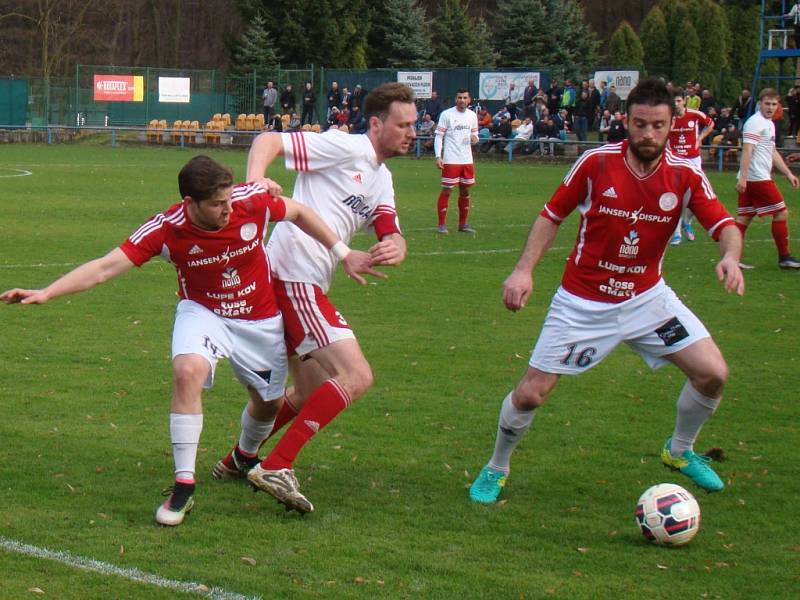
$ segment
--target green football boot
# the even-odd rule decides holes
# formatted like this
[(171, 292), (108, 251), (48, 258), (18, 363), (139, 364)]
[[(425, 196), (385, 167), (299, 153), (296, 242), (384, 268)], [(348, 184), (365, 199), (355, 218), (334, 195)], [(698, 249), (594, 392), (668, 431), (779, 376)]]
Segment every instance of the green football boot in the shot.
[(470, 488), (469, 494), (471, 499), (476, 502), (486, 504), (492, 504), (496, 502), (499, 495), (507, 481), (507, 474), (501, 471), (494, 470), (487, 466), (485, 466)]
[(691, 450), (687, 450), (678, 458), (672, 456), (671, 451), (671, 437), (666, 442), (662, 450), (661, 455), (662, 462), (671, 469), (679, 471), (691, 479), (694, 483), (708, 492), (712, 492), (721, 491), (724, 487), (724, 483), (716, 473), (709, 465), (711, 458), (697, 454)]

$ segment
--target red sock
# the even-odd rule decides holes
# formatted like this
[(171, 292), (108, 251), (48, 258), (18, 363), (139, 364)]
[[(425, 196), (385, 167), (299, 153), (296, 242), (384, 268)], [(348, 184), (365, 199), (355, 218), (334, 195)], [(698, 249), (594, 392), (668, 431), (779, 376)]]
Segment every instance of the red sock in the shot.
[(446, 225), (446, 220), (448, 208), (449, 200), (449, 193), (445, 193), (444, 191), (440, 193), (437, 204), (438, 212), (438, 224), (440, 227)]
[(771, 230), (774, 241), (780, 258), (789, 254), (789, 238), (788, 221), (779, 221), (773, 220), (771, 226)]
[(467, 196), (459, 196), (458, 204), (459, 212), (459, 227), (464, 227), (468, 222), (468, 216), (470, 204), (470, 198), (467, 194)]
[(315, 390), (309, 397), (292, 424), (267, 457), (262, 461), (261, 466), (266, 469), (273, 470), (285, 468), (292, 468), (293, 461), (308, 441), (328, 424), (333, 418), (350, 404), (351, 400), (346, 391), (333, 379), (329, 379)]

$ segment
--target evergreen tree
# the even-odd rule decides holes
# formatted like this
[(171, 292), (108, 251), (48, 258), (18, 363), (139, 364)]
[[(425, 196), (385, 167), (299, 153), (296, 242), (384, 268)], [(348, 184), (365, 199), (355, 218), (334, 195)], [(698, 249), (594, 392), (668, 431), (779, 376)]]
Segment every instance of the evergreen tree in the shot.
[(609, 42), (609, 58), (614, 66), (642, 70), (643, 66), (643, 56), (644, 54), (641, 42), (631, 26), (626, 20), (623, 20), (617, 29), (612, 35)]
[(699, 71), (700, 59), (700, 41), (694, 26), (688, 16), (687, 16), (676, 31), (675, 44), (673, 51), (673, 79), (677, 84), (682, 86), (687, 80), (697, 80)]
[(715, 2), (708, 0), (702, 0), (701, 7), (705, 17), (700, 21), (694, 21), (703, 25), (696, 25), (702, 35), (702, 56), (699, 62), (698, 78), (704, 88), (709, 88), (716, 98), (722, 93), (722, 74), (728, 71), (728, 60), (732, 38), (723, 9)]
[(374, 5), (371, 14), (372, 26), (370, 32), (368, 54), (368, 61), (371, 67), (420, 68), (428, 66), (431, 50), (431, 41), (426, 26), (424, 9), (419, 6), (417, 0), (384, 0)]
[(444, 67), (479, 66), (492, 66), (492, 64), (483, 64), (487, 59), (487, 50), (491, 48), (491, 42), (488, 28), (467, 15), (467, 6), (464, 0), (443, 0), (431, 24), (431, 33), (433, 50), (432, 55), (435, 66)]
[(237, 41), (233, 45), (231, 54), (232, 62), (231, 72), (235, 75), (243, 75), (257, 71), (276, 64), (278, 60), (272, 45), (272, 38), (266, 26), (266, 19), (261, 13), (257, 13), (253, 18), (251, 23)]
[[(731, 74), (734, 80), (730, 85), (734, 90), (733, 98), (744, 88), (751, 87), (760, 48), (759, 39), (760, 6), (743, 6), (739, 3), (725, 7), (730, 31), (735, 31), (735, 42), (731, 46), (729, 63), (731, 67)], [(753, 95), (757, 96), (757, 91), (753, 89)]]
[(597, 65), (597, 50), (599, 43), (596, 35), (586, 21), (583, 7), (575, 0), (545, 0), (544, 4), (549, 33), (546, 38), (545, 63), (553, 72), (560, 72), (561, 76), (576, 79), (583, 77), (588, 72), (593, 72)]
[(499, 0), (497, 7), (495, 26), (496, 49), (499, 64), (504, 67), (531, 67), (541, 65), (544, 57), (550, 49), (549, 42), (551, 31), (548, 26), (542, 0)]
[(672, 65), (671, 50), (666, 21), (663, 13), (658, 6), (654, 6), (646, 16), (640, 25), (639, 36), (644, 52), (644, 64), (648, 75), (670, 78)]

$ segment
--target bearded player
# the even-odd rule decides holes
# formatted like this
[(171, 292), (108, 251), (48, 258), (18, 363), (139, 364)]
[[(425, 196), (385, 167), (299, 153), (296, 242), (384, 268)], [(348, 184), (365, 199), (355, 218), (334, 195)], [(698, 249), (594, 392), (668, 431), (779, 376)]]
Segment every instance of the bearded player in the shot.
[(640, 82), (628, 95), (628, 140), (587, 151), (580, 157), (534, 223), (518, 263), (503, 285), (503, 301), (510, 311), (523, 309), (533, 291), (532, 271), (555, 240), (559, 225), (577, 208), (581, 218), (576, 243), (534, 349), (525, 375), (502, 402), (494, 452), (469, 490), (473, 502), (494, 503), (507, 481), (511, 454), (532, 423), (536, 410), (543, 405), (562, 374), (579, 374), (600, 363), (618, 344), (625, 342), (654, 369), (671, 362), (688, 377), (677, 399), (677, 417), (673, 432), (662, 448), (661, 457), (666, 466), (678, 470), (707, 491), (720, 491), (725, 484), (709, 465), (709, 458), (696, 454), (692, 447), (704, 423), (717, 409), (729, 371), (723, 356), (699, 319), (685, 306), (662, 279), (660, 263), (685, 203), (720, 246), (721, 258), (715, 270), (726, 291), (744, 294), (744, 281), (738, 264), (742, 238), (732, 219), (717, 198), (702, 171), (665, 148), (673, 114), (673, 99), (664, 84), (655, 78)]

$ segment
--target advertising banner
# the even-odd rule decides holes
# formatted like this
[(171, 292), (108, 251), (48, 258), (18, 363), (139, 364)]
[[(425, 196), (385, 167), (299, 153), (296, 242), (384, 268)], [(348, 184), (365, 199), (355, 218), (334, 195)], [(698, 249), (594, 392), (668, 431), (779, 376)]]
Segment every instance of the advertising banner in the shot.
[[(479, 78), (479, 99), (484, 100), (504, 100), (510, 94), (511, 102), (518, 102), (522, 100), (525, 87), (527, 87), (529, 80), (533, 79), (535, 87), (540, 88), (540, 72), (481, 72)], [(510, 88), (513, 83), (513, 89)]]
[(631, 90), (639, 81), (639, 71), (596, 71), (594, 77), (595, 81), (595, 85), (599, 88), (600, 81), (605, 81), (609, 90), (612, 85), (616, 86), (616, 94), (623, 100), (627, 99), (628, 94)]
[(397, 82), (407, 84), (414, 92), (417, 99), (427, 99), (431, 98), (431, 93), (433, 89), (433, 74), (430, 70), (425, 72), (397, 72)]
[(112, 75), (94, 74), (94, 94), (93, 98), (95, 102), (142, 102), (144, 98), (144, 79), (142, 76), (122, 75)]
[(164, 103), (190, 103), (190, 78), (182, 77), (159, 77), (159, 102)]

